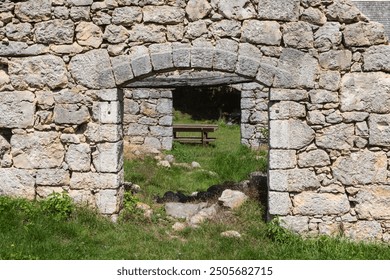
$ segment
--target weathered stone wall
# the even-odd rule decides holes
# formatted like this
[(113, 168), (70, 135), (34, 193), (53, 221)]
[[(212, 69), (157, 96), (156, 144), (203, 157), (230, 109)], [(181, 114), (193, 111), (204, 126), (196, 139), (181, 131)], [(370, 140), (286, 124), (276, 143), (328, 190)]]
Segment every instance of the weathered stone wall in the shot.
[[(13, 2), (8, 0), (0, 2), (0, 140), (0, 176), (2, 180), (0, 194), (37, 198), (53, 191), (67, 190), (76, 201), (87, 203), (107, 215), (116, 214), (121, 204), (123, 172), (123, 115), (125, 102), (140, 105), (131, 91), (125, 91), (128, 97), (124, 103), (122, 86), (159, 72), (186, 69), (231, 72), (260, 84), (259, 89), (247, 92), (243, 89), (243, 101), (249, 121), (263, 119), (263, 95), (269, 95), (269, 138), (270, 150), (269, 183), (269, 214), (281, 216), (286, 226), (300, 232), (331, 234), (339, 231), (355, 239), (376, 239), (389, 240), (390, 230), (390, 188), (389, 169), (390, 145), (389, 138), (390, 114), (388, 102), (390, 94), (390, 48), (382, 25), (367, 20), (354, 5), (345, 0), (238, 0), (190, 0), (186, 1), (156, 0), (35, 0)], [(261, 129), (256, 128), (247, 138), (251, 146)], [(146, 103), (159, 102), (164, 98), (154, 100), (149, 96)], [(169, 126), (161, 126), (165, 134)]]
[(161, 89), (142, 88), (138, 89), (125, 89), (123, 129), (124, 129), (124, 140), (126, 141), (127, 147), (131, 153), (157, 153), (162, 150), (171, 150), (173, 139), (173, 128), (172, 130), (173, 120), (172, 90), (168, 89)]

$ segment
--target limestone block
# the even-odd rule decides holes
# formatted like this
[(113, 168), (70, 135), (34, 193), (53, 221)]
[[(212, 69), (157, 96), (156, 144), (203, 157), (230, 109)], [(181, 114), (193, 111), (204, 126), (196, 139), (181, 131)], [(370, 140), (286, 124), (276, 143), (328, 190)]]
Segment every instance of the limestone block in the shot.
[(54, 100), (56, 104), (84, 104), (88, 103), (88, 99), (84, 94), (80, 94), (77, 90), (73, 90), (65, 89), (60, 91), (53, 94), (52, 92), (52, 97)]
[(131, 48), (130, 59), (131, 57), (131, 64), (133, 71), (134, 76), (137, 77), (142, 75), (147, 74), (152, 72), (152, 66), (148, 48), (144, 46), (136, 46)]
[(282, 102), (275, 103), (271, 105), (269, 111), (269, 115), (270, 119), (275, 120), (283, 120), (295, 118), (302, 118), (306, 116), (306, 107), (303, 105), (299, 103), (291, 101), (280, 101)]
[(247, 42), (255, 44), (274, 45), (279, 46), (281, 42), (282, 34), (280, 30), (280, 24), (274, 21), (245, 20), (243, 24), (241, 42)]
[(192, 46), (190, 44), (186, 44), (178, 43), (174, 42), (176, 43), (172, 43), (173, 53), (173, 62), (175, 67), (182, 68), (190, 67), (191, 59), (191, 50)]
[(62, 193), (65, 191), (63, 187), (49, 186), (37, 186), (36, 189), (36, 199), (44, 199), (54, 193)]
[(83, 54), (79, 54), (73, 57), (70, 63), (69, 68), (75, 80), (82, 85), (94, 89), (109, 88), (113, 88), (116, 86), (114, 76), (113, 74), (109, 56), (107, 50), (102, 49), (100, 50), (92, 50), (87, 52)]
[(341, 83), (341, 76), (339, 71), (325, 71), (320, 74), (319, 84), (320, 88), (322, 88), (331, 91), (337, 91), (340, 89)]
[(69, 171), (62, 169), (38, 169), (36, 175), (36, 184), (42, 186), (64, 186), (69, 185), (70, 181), (70, 176)]
[(51, 55), (44, 55), (42, 56), (19, 58), (12, 58), (9, 64), (9, 72), (12, 85), (16, 88), (21, 89), (26, 89), (29, 87), (37, 88), (41, 89), (48, 86), (50, 89), (61, 88), (67, 85), (68, 81), (66, 67), (64, 61), (59, 57)]
[(185, 37), (191, 39), (195, 39), (202, 36), (203, 34), (207, 34), (208, 32), (208, 30), (207, 25), (205, 20), (198, 20), (200, 21), (192, 22), (191, 22), (187, 25)]
[(185, 17), (185, 10), (179, 7), (165, 6), (145, 6), (143, 9), (143, 19), (145, 23), (171, 24), (174, 24), (181, 23)]
[(200, 203), (196, 204), (186, 203), (180, 203), (173, 202), (169, 203), (165, 203), (165, 210), (167, 214), (168, 215), (177, 218), (190, 218), (196, 214), (203, 209), (207, 207), (207, 203)]
[(346, 26), (343, 32), (345, 44), (348, 47), (357, 47), (368, 46), (387, 43), (387, 39), (385, 34), (385, 30), (383, 25), (379, 23), (375, 22), (368, 22), (370, 23), (362, 22), (351, 24)]
[(127, 29), (125, 27), (117, 25), (111, 25), (113, 24), (106, 26), (104, 33), (103, 38), (109, 42), (109, 43), (116, 44), (125, 42), (129, 37), (129, 33)]
[(317, 110), (313, 111), (309, 111), (307, 116), (307, 120), (308, 124), (313, 125), (323, 125), (327, 122), (325, 122), (325, 118), (324, 114)]
[(7, 84), (10, 83), (10, 79), (8, 74), (5, 71), (1, 70), (0, 71), (0, 87), (2, 87)]
[(71, 144), (69, 146), (65, 156), (65, 160), (68, 165), (70, 170), (75, 171), (81, 172), (84, 171), (90, 171), (91, 167), (91, 149), (89, 145), (87, 144)]
[(108, 14), (104, 12), (100, 11), (98, 11), (94, 17), (93, 16), (92, 21), (97, 25), (102, 26), (111, 24), (111, 15)]
[(56, 20), (47, 21), (40, 23), (35, 24), (35, 35), (37, 43), (50, 44), (72, 44), (74, 35), (74, 24), (72, 20), (68, 20), (54, 19)]
[(161, 25), (153, 25), (135, 24), (129, 32), (129, 40), (133, 42), (155, 43), (163, 43), (167, 41), (166, 38), (167, 28)]
[(293, 22), (285, 24), (283, 30), (283, 40), (286, 46), (286, 47), (290, 47), (298, 49), (308, 49), (313, 48), (314, 39), (311, 25), (308, 23), (299, 21), (301, 22)]
[(215, 52), (213, 64), (213, 69), (217, 70), (221, 70), (230, 72), (234, 72), (236, 67), (238, 49), (239, 45), (236, 41), (228, 39), (222, 39), (216, 42)]
[(172, 99), (164, 98), (158, 99), (156, 109), (158, 113), (163, 114), (172, 114), (173, 112), (173, 106)]
[(54, 17), (55, 18), (64, 19), (69, 19), (69, 16), (70, 12), (68, 8), (63, 6), (56, 6), (58, 7), (53, 7), (52, 13)]
[(190, 21), (195, 21), (201, 19), (205, 17), (211, 12), (212, 8), (208, 1), (206, 0), (189, 0), (185, 9), (187, 16), (188, 17)]
[(288, 193), (286, 192), (274, 192), (270, 191), (268, 197), (269, 214), (274, 215), (286, 215), (290, 214), (292, 207), (292, 203)]
[(259, 0), (258, 9), (258, 14), (261, 19), (273, 20), (290, 21), (297, 21), (299, 17), (299, 13), (300, 1), (298, 0), (281, 0), (277, 1), (269, 0)]
[(324, 90), (313, 90), (309, 92), (311, 102), (314, 104), (319, 104), (334, 103), (338, 103), (339, 101), (338, 93)]
[(172, 150), (173, 141), (173, 137), (163, 137), (162, 141), (161, 142), (161, 148), (164, 150), (170, 150), (168, 151)]
[(354, 240), (363, 241), (371, 241), (380, 240), (382, 237), (382, 230), (381, 225), (379, 222), (375, 221), (359, 221), (346, 228), (344, 233), (346, 237), (348, 237)]
[(93, 163), (95, 168), (97, 172), (118, 172), (122, 169), (123, 163), (123, 143), (124, 142), (120, 141), (115, 143), (101, 143), (96, 145), (96, 151), (92, 153)]
[(71, 177), (70, 184), (71, 189), (76, 190), (86, 190), (109, 189), (116, 189), (122, 185), (122, 178), (123, 174), (119, 173), (104, 173), (82, 172), (84, 173), (77, 172), (73, 172)]
[(34, 100), (34, 94), (28, 91), (3, 91), (0, 95), (0, 128), (25, 128), (32, 127), (34, 122), (35, 105)]
[(268, 112), (262, 112), (256, 111), (250, 115), (249, 122), (252, 124), (267, 124), (268, 120)]
[(297, 90), (284, 89), (272, 88), (270, 94), (270, 101), (298, 101), (307, 100), (308, 98), (308, 93), (306, 90), (302, 90), (296, 89)]
[(308, 7), (310, 8), (304, 10), (301, 16), (301, 20), (305, 21), (312, 24), (319, 25), (323, 25), (326, 23), (327, 19), (324, 13), (319, 9), (311, 7)]
[(56, 168), (62, 165), (64, 154), (64, 148), (60, 141), (59, 134), (56, 132), (41, 132), (37, 131), (29, 134), (19, 135), (17, 134), (12, 136), (11, 141), (13, 159), (15, 167), (25, 169), (39, 169)]
[(314, 130), (307, 125), (306, 123), (299, 120), (270, 120), (270, 144), (271, 148), (288, 149), (300, 149), (310, 144), (314, 140), (315, 134)]
[(103, 214), (111, 214), (118, 213), (122, 198), (120, 194), (117, 190), (100, 190), (96, 195), (96, 205), (99, 212)]
[(95, 195), (89, 190), (73, 190), (71, 189), (67, 191), (69, 195), (76, 204), (85, 206), (95, 209), (96, 207)]
[(327, 9), (326, 13), (327, 17), (330, 21), (337, 21), (343, 23), (349, 23), (359, 21), (361, 18), (361, 14), (358, 8), (353, 4), (349, 1), (345, 0), (335, 0)]
[(183, 24), (179, 24), (177, 25), (167, 25), (167, 37), (168, 41), (173, 42), (180, 42), (182, 39), (183, 41), (184, 33), (184, 26)]
[(0, 190), (0, 195), (3, 195), (15, 197), (22, 197), (28, 199), (35, 199), (35, 189), (34, 187), (35, 183), (35, 179), (30, 171), (21, 169), (11, 168), (0, 168), (0, 177), (2, 182)]
[(191, 50), (191, 67), (195, 68), (212, 69), (213, 65), (214, 49), (214, 47), (211, 42), (210, 42), (206, 40), (201, 39), (193, 41), (193, 46)]
[(335, 236), (340, 235), (341, 226), (340, 223), (334, 222), (322, 222), (318, 224), (318, 228), (319, 234), (324, 235), (331, 236)]
[(121, 55), (119, 56), (113, 57), (111, 58), (111, 62), (113, 69), (113, 71), (117, 85), (120, 85), (133, 79), (134, 75), (132, 71), (130, 57), (129, 55)]
[(352, 55), (351, 51), (347, 50), (332, 50), (330, 51), (325, 53), (321, 53), (319, 57), (319, 61), (321, 66), (325, 69), (334, 70), (349, 70), (351, 66), (352, 60)]
[(341, 44), (342, 40), (342, 32), (340, 31), (340, 27), (341, 27), (340, 23), (334, 22), (328, 22), (323, 26), (321, 27), (315, 32), (314, 37), (315, 41), (314, 43), (314, 47), (318, 49), (319, 51), (324, 52), (331, 50), (333, 46), (337, 46)]
[(312, 88), (314, 87), (317, 74), (318, 70), (318, 64), (317, 60), (309, 54), (293, 49), (287, 48), (283, 50), (279, 63), (278, 68), (280, 70), (276, 75), (274, 85), (277, 88)]
[(390, 74), (378, 72), (374, 73), (352, 73), (344, 75), (342, 79), (340, 95), (341, 111), (363, 111), (373, 113), (383, 113), (385, 114), (390, 113)]
[(237, 74), (239, 74), (250, 77), (255, 77), (258, 71), (260, 65), (261, 57), (262, 55), (260, 50), (256, 47), (251, 44), (247, 43), (241, 43), (240, 45), (239, 43), (238, 57), (236, 71)]
[(317, 146), (323, 148), (327, 149), (344, 150), (348, 150), (353, 146), (354, 134), (355, 129), (353, 124), (343, 124), (343, 123), (324, 128), (318, 133), (316, 137), (316, 142)]
[(75, 6), (87, 6), (92, 4), (93, 2), (93, 0), (66, 0), (68, 4)]
[(103, 41), (103, 34), (100, 28), (96, 25), (90, 22), (82, 22), (77, 25), (76, 30), (76, 37), (78, 44), (82, 45), (83, 46), (89, 46), (95, 48), (99, 48)]
[(271, 149), (269, 152), (269, 168), (272, 169), (288, 169), (295, 168), (297, 163), (296, 156), (296, 151), (294, 150), (281, 150)]
[(142, 20), (143, 15), (142, 14), (142, 10), (140, 7), (136, 7), (132, 6), (133, 7), (123, 7), (117, 8), (113, 11), (112, 18), (112, 23), (116, 25), (128, 26), (132, 26), (135, 23), (140, 23)]
[(70, 54), (72, 55), (80, 53), (83, 51), (83, 47), (82, 47), (76, 42), (70, 45), (52, 45), (50, 46), (50, 50), (58, 54)]
[(85, 135), (89, 141), (97, 143), (102, 142), (116, 142), (122, 139), (122, 127), (121, 125), (111, 124), (103, 124), (105, 125), (88, 122), (87, 127), (87, 131), (86, 129)]
[(248, 196), (243, 193), (243, 192), (231, 190), (228, 189), (224, 191), (218, 199), (219, 203), (226, 207), (230, 209), (236, 209), (240, 207), (248, 200)]
[(86, 21), (90, 20), (90, 7), (88, 6), (83, 6), (79, 7), (71, 7), (70, 14), (71, 19), (74, 21), (86, 20)]
[(4, 1), (0, 3), (0, 12), (4, 12), (11, 11), (14, 9), (15, 3), (14, 3), (10, 1)]
[(256, 12), (254, 7), (251, 2), (252, 1), (246, 0), (238, 0), (234, 1), (224, 0), (220, 0), (218, 3), (218, 12), (224, 16), (226, 18), (230, 19), (243, 20), (253, 18), (257, 17), (256, 16)]
[(225, 20), (227, 19), (212, 23), (210, 27), (212, 34), (221, 38), (224, 37), (231, 37), (229, 38), (239, 37), (241, 34), (241, 24), (239, 21), (233, 20)]
[(329, 155), (323, 150), (317, 149), (319, 150), (315, 150), (307, 152), (300, 153), (298, 156), (298, 166), (302, 168), (309, 167), (321, 167), (330, 165), (331, 163)]
[(385, 183), (387, 179), (387, 157), (385, 152), (372, 152), (367, 150), (363, 150), (358, 152), (352, 153), (348, 156), (340, 157), (333, 163), (332, 169), (334, 178), (340, 182), (345, 185), (351, 186), (356, 185), (363, 185), (381, 183)]
[(172, 137), (173, 135), (173, 131), (172, 127), (168, 127), (152, 126), (154, 127), (150, 127), (150, 131), (152, 136), (159, 137)]
[(29, 23), (20, 23), (18, 24), (10, 23), (6, 25), (5, 29), (7, 38), (10, 39), (17, 41), (25, 41), (32, 33), (32, 25)]
[(14, 12), (15, 12), (16, 17), (22, 21), (23, 22), (38, 22), (46, 20), (49, 20), (51, 17), (51, 0), (30, 0), (28, 1), (16, 3)]
[(343, 214), (349, 212), (350, 208), (350, 204), (346, 195), (344, 194), (317, 193), (313, 192), (304, 192), (294, 196), (293, 201), (293, 213), (296, 215), (338, 215)]
[(368, 118), (370, 114), (366, 112), (344, 112), (346, 113), (342, 113), (343, 120), (345, 123), (356, 122), (360, 122), (364, 121)]
[(281, 217), (279, 218), (281, 226), (296, 233), (303, 234), (303, 233), (307, 233), (309, 230), (309, 218), (305, 216), (284, 216), (286, 217)]
[(173, 122), (173, 116), (165, 116), (159, 119), (159, 123), (158, 124), (162, 126), (172, 126)]
[(92, 111), (93, 117), (94, 120), (102, 124), (117, 124), (121, 123), (121, 116), (122, 114), (121, 103), (118, 101), (109, 102), (111, 101), (107, 102), (94, 102)]
[(56, 124), (82, 124), (87, 122), (90, 120), (90, 116), (89, 111), (87, 107), (83, 105), (71, 104), (56, 104), (54, 108), (54, 120)]
[(127, 127), (127, 131), (123, 132), (126, 134), (124, 135), (135, 136), (144, 136), (148, 135), (149, 131), (148, 126), (140, 124), (131, 124)]
[(390, 116), (389, 114), (383, 115), (374, 114), (370, 114), (369, 119), (369, 144), (371, 145), (389, 147), (390, 145)]
[(153, 44), (149, 46), (150, 53), (152, 65), (155, 71), (168, 69), (173, 68), (172, 46), (169, 42), (164, 44)]
[(274, 191), (289, 192), (301, 192), (307, 190), (313, 189), (317, 189), (321, 186), (319, 179), (314, 172), (309, 169), (301, 169), (295, 168), (297, 169), (279, 170), (269, 170), (269, 184), (270, 190)]
[(390, 46), (388, 45), (385, 45), (381, 46), (374, 46), (369, 48), (363, 55), (364, 64), (363, 65), (363, 69), (366, 71), (379, 71), (390, 72)]
[(146, 147), (158, 150), (161, 150), (162, 147), (161, 142), (158, 138), (154, 137), (146, 137), (144, 142), (144, 146), (146, 146)]
[(374, 219), (377, 220), (390, 220), (390, 187), (385, 185), (370, 185), (368, 186), (362, 186), (359, 191), (355, 197), (356, 204), (355, 209), (359, 219), (368, 220)]
[(15, 42), (12, 41), (8, 42), (1, 42), (0, 45), (0, 55), (3, 56), (35, 56), (46, 53), (50, 50), (45, 46), (41, 44), (37, 44), (30, 46), (26, 43), (22, 42)]

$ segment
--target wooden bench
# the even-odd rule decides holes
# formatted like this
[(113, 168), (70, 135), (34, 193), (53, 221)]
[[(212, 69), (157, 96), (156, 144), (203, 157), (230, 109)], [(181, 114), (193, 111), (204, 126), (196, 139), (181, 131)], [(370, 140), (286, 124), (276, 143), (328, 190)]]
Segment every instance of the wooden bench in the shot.
[[(177, 124), (173, 126), (173, 132), (174, 140), (183, 143), (188, 143), (201, 144), (206, 145), (216, 140), (215, 136), (210, 138), (209, 133), (218, 130), (218, 125), (201, 124)], [(189, 133), (198, 133), (199, 131), (199, 135), (194, 135), (188, 136)], [(185, 133), (184, 135), (180, 135), (180, 133)]]

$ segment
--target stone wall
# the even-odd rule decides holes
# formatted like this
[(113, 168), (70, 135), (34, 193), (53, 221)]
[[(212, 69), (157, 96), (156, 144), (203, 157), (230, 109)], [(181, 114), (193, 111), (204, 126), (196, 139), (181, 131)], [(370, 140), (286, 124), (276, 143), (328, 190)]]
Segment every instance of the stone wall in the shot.
[[(389, 170), (390, 144), (389, 140), (390, 50), (383, 26), (367, 20), (356, 7), (346, 0), (238, 0), (107, 0), (103, 1), (81, 0), (42, 0), (6, 1), (0, 2), (0, 159), (1, 194), (32, 198), (43, 197), (52, 191), (67, 190), (76, 201), (89, 204), (104, 214), (113, 215), (118, 212), (122, 200), (123, 160), (123, 115), (125, 102), (140, 106), (133, 92), (125, 90), (127, 97), (124, 103), (122, 86), (158, 73), (183, 69), (217, 71), (232, 73), (259, 84), (258, 89), (243, 88), (243, 102), (249, 120), (264, 120), (264, 96), (269, 95), (269, 139), (270, 147), (269, 186), (269, 214), (280, 216), (285, 226), (301, 233), (331, 234), (340, 232), (354, 239), (378, 239), (388, 241), (390, 233), (390, 183)], [(256, 142), (261, 131), (250, 128), (247, 139), (251, 145)], [(145, 102), (151, 107), (165, 99), (162, 95), (158, 99), (148, 98)], [(161, 133), (168, 133), (169, 126), (161, 125)]]
[(126, 142), (130, 153), (157, 153), (162, 150), (171, 150), (173, 139), (173, 128), (172, 130), (173, 120), (172, 90), (168, 89), (158, 89), (143, 88), (139, 89), (125, 89), (123, 129), (124, 127), (124, 139)]

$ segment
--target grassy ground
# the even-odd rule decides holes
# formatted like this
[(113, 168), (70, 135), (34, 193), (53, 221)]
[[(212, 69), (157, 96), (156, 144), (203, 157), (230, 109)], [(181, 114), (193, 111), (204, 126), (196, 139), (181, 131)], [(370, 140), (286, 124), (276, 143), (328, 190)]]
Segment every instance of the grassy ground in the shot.
[[(201, 165), (203, 170), (193, 170), (183, 167), (164, 168), (158, 167), (153, 157), (140, 160), (125, 161), (126, 179), (142, 186), (142, 191), (136, 196), (126, 195), (125, 209), (116, 224), (88, 209), (75, 207), (67, 196), (55, 195), (44, 201), (30, 201), (0, 197), (0, 259), (171, 259), (319, 259), (390, 259), (390, 249), (389, 245), (352, 243), (341, 238), (335, 239), (327, 237), (303, 239), (284, 230), (274, 223), (266, 224), (263, 220), (264, 206), (257, 201), (249, 201), (238, 210), (224, 215), (203, 224), (198, 228), (176, 232), (171, 228), (175, 221), (165, 215), (162, 205), (152, 204), (154, 195), (161, 195), (168, 190), (189, 193), (199, 190), (204, 190), (211, 185), (228, 180), (239, 181), (247, 179), (249, 172), (266, 169), (266, 152), (255, 153), (239, 145), (239, 127), (220, 124), (215, 145), (204, 148), (196, 145), (176, 145), (171, 152), (178, 162), (187, 163), (197, 160)], [(144, 218), (143, 214), (135, 209), (134, 204), (138, 201), (146, 202), (152, 205), (154, 212), (150, 218)], [(221, 237), (220, 233), (227, 230), (236, 230), (242, 234), (242, 239), (232, 239)], [(180, 116), (183, 121), (187, 120)]]

